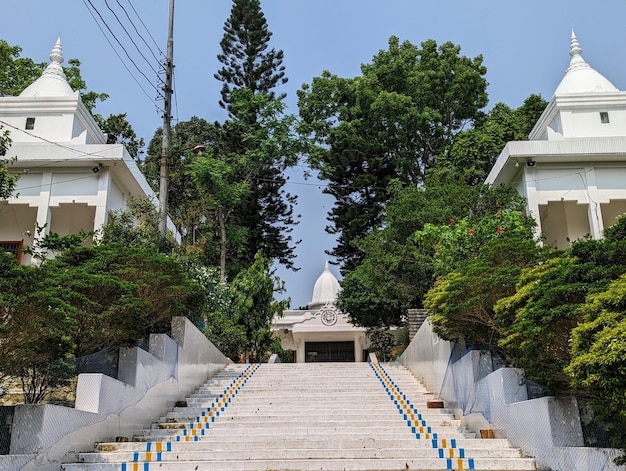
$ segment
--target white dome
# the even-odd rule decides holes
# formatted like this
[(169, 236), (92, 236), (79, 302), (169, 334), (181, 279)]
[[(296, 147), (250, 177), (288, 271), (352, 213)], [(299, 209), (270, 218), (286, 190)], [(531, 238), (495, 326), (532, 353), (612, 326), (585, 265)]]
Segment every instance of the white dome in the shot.
[(603, 92), (612, 92), (619, 91), (611, 82), (585, 62), (581, 55), (582, 50), (573, 31), (572, 31), (570, 52), (571, 60), (565, 75), (556, 90), (555, 95), (578, 93)]
[(335, 302), (337, 298), (340, 288), (338, 280), (330, 271), (328, 261), (327, 260), (323, 273), (318, 278), (314, 286), (312, 300), (308, 305), (315, 305)]
[(64, 60), (62, 50), (61, 42), (59, 38), (51, 52), (50, 57), (50, 63), (38, 79), (20, 93), (20, 97), (68, 97), (75, 96), (77, 92), (74, 92), (68, 83), (61, 65)]

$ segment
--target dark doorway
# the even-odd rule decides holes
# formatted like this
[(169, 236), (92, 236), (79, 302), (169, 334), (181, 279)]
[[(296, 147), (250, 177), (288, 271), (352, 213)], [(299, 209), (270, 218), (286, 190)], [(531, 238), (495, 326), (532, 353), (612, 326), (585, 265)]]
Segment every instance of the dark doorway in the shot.
[(354, 349), (354, 341), (346, 341), (344, 342), (306, 342), (305, 347), (305, 362), (355, 362)]

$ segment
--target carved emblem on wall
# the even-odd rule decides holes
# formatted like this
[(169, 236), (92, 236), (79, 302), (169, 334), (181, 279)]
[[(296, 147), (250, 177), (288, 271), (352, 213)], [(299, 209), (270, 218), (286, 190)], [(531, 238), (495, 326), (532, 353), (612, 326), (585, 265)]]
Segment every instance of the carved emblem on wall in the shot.
[(330, 326), (334, 325), (337, 321), (337, 311), (335, 307), (331, 305), (325, 305), (320, 312), (320, 316), (321, 322), (325, 325)]

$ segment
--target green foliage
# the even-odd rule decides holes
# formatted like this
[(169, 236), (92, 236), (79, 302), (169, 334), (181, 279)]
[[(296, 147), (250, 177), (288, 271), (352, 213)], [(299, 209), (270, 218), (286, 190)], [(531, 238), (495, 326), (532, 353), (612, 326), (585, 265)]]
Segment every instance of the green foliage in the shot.
[(64, 236), (54, 232), (46, 231), (47, 223), (42, 226), (35, 222), (35, 235), (32, 246), (25, 247), (23, 251), (31, 256), (35, 260), (42, 263), (63, 251), (82, 245), (95, 234), (92, 232), (86, 232), (82, 230), (77, 234), (71, 234)]
[[(220, 43), (221, 51), (217, 58), (224, 66), (213, 76), (222, 83), (220, 106), (228, 110), (232, 116), (238, 117), (238, 112), (232, 108), (232, 92), (245, 87), (254, 93), (267, 95), (271, 99), (275, 98), (273, 90), (277, 85), (285, 84), (287, 80), (282, 63), (284, 55), (282, 50), (268, 49), (272, 33), (268, 30), (268, 26), (262, 11), (259, 0), (234, 0), (230, 15), (224, 26), (224, 35)], [(283, 94), (276, 98), (282, 100), (285, 95)]]
[(448, 42), (438, 46), (434, 40), (425, 41), (420, 47), (392, 36), (389, 41), (389, 48), (378, 53), (370, 64), (362, 65), (362, 76), (349, 79), (341, 78), (326, 71), (298, 92), (300, 114), (303, 121), (303, 129), (315, 139), (319, 146), (309, 159), (309, 164), (319, 172), (319, 177), (329, 182), (325, 192), (335, 197), (336, 204), (328, 215), (332, 225), (328, 231), (339, 236), (333, 254), (341, 260), (343, 270), (354, 268), (361, 259), (360, 243), (381, 224), (389, 197), (387, 186), (393, 178), (412, 185), (422, 184), (427, 171), (441, 155), (447, 153), (456, 133), (479, 116), (479, 110), (487, 104), (485, 69), (480, 56), (472, 59), (460, 55), (460, 47)]
[[(204, 119), (193, 117), (189, 121), (179, 122), (172, 130), (170, 150), (170, 173), (168, 199), (168, 212), (172, 221), (181, 237), (181, 248), (183, 253), (200, 257), (207, 264), (217, 264), (219, 259), (219, 230), (210, 214), (209, 203), (196, 183), (192, 168), (198, 158), (197, 146), (203, 146), (202, 155), (222, 154), (224, 129), (217, 123), (209, 123)], [(160, 175), (160, 162), (162, 151), (162, 133), (159, 128), (149, 145), (146, 158), (141, 164), (141, 169), (152, 188), (158, 192)]]
[(208, 304), (206, 326), (204, 331), (208, 338), (226, 355), (235, 361), (242, 359), (258, 361), (265, 357), (273, 341), (270, 328), (274, 315), (280, 315), (288, 306), (290, 300), (274, 301), (274, 292), (280, 289), (280, 280), (271, 275), (268, 261), (258, 253), (253, 264), (247, 269), (240, 272), (230, 284), (220, 282), (216, 271), (205, 272), (203, 285), (211, 298)]
[(294, 359), (294, 352), (291, 350), (283, 350), (281, 340), (277, 337), (273, 337), (270, 345), (269, 346), (269, 352), (277, 354), (279, 359), (281, 363), (293, 363)]
[(486, 194), (474, 214), (460, 220), (450, 219), (447, 225), (426, 224), (423, 230), (415, 232), (415, 240), (418, 245), (431, 247), (437, 281), (425, 297), (424, 306), (429, 310), (435, 331), (446, 340), (464, 340), (467, 345), (482, 348), (496, 348), (502, 332), (495, 315), (494, 306), (500, 298), (512, 295), (515, 291), (516, 282), (523, 268), (534, 265), (545, 258), (545, 252), (539, 247), (533, 236), (534, 221), (520, 213), (521, 202), (516, 198), (493, 199), (495, 195), (505, 196), (497, 190)]
[[(229, 254), (230, 261), (242, 260), (234, 270), (234, 274), (252, 263), (256, 253), (260, 251), (266, 258), (277, 261), (290, 269), (294, 269), (294, 242), (290, 235), (296, 222), (293, 212), (296, 196), (285, 191), (285, 170), (297, 163), (297, 151), (292, 144), (298, 141), (293, 132), (294, 117), (282, 115), (284, 92), (277, 95), (275, 89), (287, 82), (283, 60), (283, 51), (270, 48), (271, 34), (261, 8), (259, 0), (233, 0), (231, 13), (224, 26), (224, 34), (218, 59), (223, 66), (214, 76), (222, 83), (220, 106), (228, 111), (229, 119), (224, 125), (223, 155), (230, 159), (248, 159), (256, 153), (265, 164), (257, 167), (249, 184), (249, 193), (238, 210), (237, 225), (241, 230), (229, 229), (230, 234), (245, 243)], [(214, 157), (222, 158), (219, 152), (212, 152)]]
[(547, 261), (545, 264), (524, 270), (519, 279), (517, 290), (511, 297), (504, 297), (496, 304), (495, 309), (503, 331), (503, 338), (498, 342), (511, 366), (524, 368), (526, 377), (546, 387), (549, 393), (562, 393), (569, 391), (569, 378), (562, 372), (570, 358), (570, 331), (580, 321), (579, 304), (584, 301), (586, 292), (586, 282), (581, 279), (577, 284), (572, 284), (573, 271), (580, 271), (575, 260), (567, 257), (558, 257)]
[(23, 49), (19, 46), (11, 46), (4, 40), (0, 40), (0, 96), (17, 96), (29, 85), (39, 77), (46, 65), (45, 63), (35, 63), (32, 59), (19, 57)]
[(455, 138), (449, 153), (441, 156), (433, 171), (437, 175), (454, 174), (456, 180), (463, 181), (470, 185), (482, 184), (506, 143), (510, 141), (526, 140), (530, 132), (547, 105), (546, 101), (538, 95), (533, 94), (526, 99), (523, 105), (516, 109), (512, 109), (504, 103), (496, 103), (485, 116), (476, 120), (475, 125), (471, 128), (460, 132)]
[(234, 302), (234, 310), (237, 314), (239, 323), (244, 329), (246, 342), (244, 353), (247, 359), (251, 361), (259, 361), (265, 354), (272, 341), (270, 326), (275, 315), (282, 315), (282, 311), (288, 308), (290, 300), (274, 301), (274, 289), (281, 284), (277, 278), (271, 276), (269, 261), (258, 253), (249, 269), (240, 272), (231, 284)]
[(558, 254), (544, 265), (524, 272), (520, 278), (516, 293), (512, 297), (499, 300), (496, 310), (503, 326), (504, 336), (500, 343), (513, 365), (524, 369), (527, 377), (545, 386), (553, 393), (572, 392), (571, 380), (563, 370), (571, 363), (571, 332), (583, 319), (583, 311), (590, 295), (604, 291), (612, 280), (619, 278), (626, 270), (626, 241), (605, 239), (600, 241), (594, 240), (575, 241), (570, 250)]
[(117, 245), (99, 245), (95, 247), (69, 247), (39, 266), (18, 266), (14, 257), (2, 252), (0, 259), (0, 376), (7, 375), (23, 378), (26, 401), (40, 401), (51, 387), (63, 383), (71, 372), (68, 367), (74, 356), (84, 356), (98, 351), (104, 347), (131, 347), (151, 333), (169, 331), (172, 316), (185, 315), (197, 325), (201, 325), (206, 296), (201, 286), (190, 278), (180, 262), (155, 250)]
[[(612, 445), (626, 450), (626, 273), (609, 284), (605, 291), (591, 295), (582, 309), (583, 322), (572, 330), (572, 360), (566, 371), (571, 375), (574, 386), (583, 390), (593, 398), (592, 403), (594, 412), (597, 418), (609, 427), (612, 439)], [(620, 462), (624, 463), (624, 456)]]
[(388, 329), (381, 327), (367, 328), (367, 335), (370, 342), (370, 348), (368, 350), (376, 354), (378, 360), (384, 362), (391, 361), (396, 342), (395, 336)]
[(46, 271), (35, 267), (18, 265), (15, 257), (0, 251), (0, 376), (19, 377), (22, 381), (25, 399), (27, 403), (42, 401), (50, 387), (64, 383), (68, 376), (68, 363), (73, 357), (74, 344), (69, 333), (74, 326), (71, 307), (56, 296), (55, 287), (49, 285)]
[(87, 87), (86, 83), (82, 77), (80, 69), (81, 62), (77, 59), (69, 59), (68, 61), (69, 67), (64, 67), (63, 70), (66, 76), (68, 83), (72, 89), (72, 90), (80, 92), (81, 100), (87, 109), (93, 114), (93, 110), (94, 110), (98, 101), (104, 101), (109, 98), (108, 94), (91, 91), (87, 91)]
[(127, 247), (131, 247), (156, 250), (162, 253), (173, 253), (176, 244), (171, 235), (164, 239), (160, 234), (158, 227), (158, 212), (153, 202), (146, 198), (129, 196), (127, 200), (127, 209), (109, 212), (107, 222), (102, 228), (96, 243), (105, 245), (118, 244)]
[(6, 155), (6, 153), (12, 142), (10, 138), (9, 131), (4, 129), (2, 125), (0, 125), (0, 200), (9, 198), (14, 192), (17, 182), (18, 177), (14, 175), (9, 174), (8, 165), (12, 160), (1, 158)]
[[(233, 275), (252, 262), (254, 258), (250, 251), (259, 247), (264, 256), (291, 267), (291, 249), (284, 251), (278, 246), (285, 247), (291, 240), (288, 228), (275, 224), (281, 210), (277, 207), (278, 212), (268, 219), (264, 218), (261, 213), (256, 213), (252, 221), (248, 216), (248, 210), (257, 203), (257, 191), (259, 182), (270, 183), (265, 181), (269, 167), (282, 175), (273, 181), (277, 191), (285, 182), (282, 172), (297, 162), (298, 154), (306, 144), (294, 133), (295, 117), (282, 115), (284, 104), (265, 95), (256, 95), (247, 89), (239, 89), (231, 94), (231, 108), (237, 116), (223, 126), (227, 136), (237, 136), (239, 144), (230, 143), (218, 148), (214, 148), (192, 163), (190, 167), (205, 202), (212, 211), (206, 216), (213, 220), (219, 234), (220, 254), (219, 263), (224, 281), (228, 274)], [(283, 222), (292, 221), (290, 216), (283, 212)], [(274, 203), (270, 203), (266, 208), (273, 207)]]
[(446, 225), (425, 224), (423, 229), (415, 232), (415, 242), (422, 246), (427, 245), (431, 247), (434, 258), (435, 274), (441, 276), (459, 269), (469, 260), (480, 258), (491, 249), (491, 244), (503, 239), (509, 240), (528, 240), (533, 242), (533, 230), (535, 223), (533, 219), (525, 216), (521, 213), (521, 201), (514, 199), (509, 204), (496, 202), (493, 213), (488, 215), (477, 213), (459, 220), (451, 217)]
[[(94, 118), (101, 130), (107, 134), (107, 144), (122, 144), (133, 158), (138, 160), (141, 149), (145, 146), (143, 137), (138, 139), (136, 134), (127, 119), (127, 113), (121, 113), (115, 115), (111, 114), (106, 119), (98, 114), (94, 114)], [(85, 99), (83, 96), (83, 103)]]

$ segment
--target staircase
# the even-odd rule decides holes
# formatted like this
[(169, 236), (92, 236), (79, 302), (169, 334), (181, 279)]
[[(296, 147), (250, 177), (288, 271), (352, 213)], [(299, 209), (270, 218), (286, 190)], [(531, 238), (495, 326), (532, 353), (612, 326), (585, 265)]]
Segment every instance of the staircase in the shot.
[(193, 395), (130, 442), (96, 444), (95, 452), (79, 454), (79, 463), (63, 464), (64, 471), (93, 470), (147, 471), (262, 470), (440, 470), (465, 469), (488, 470), (535, 470), (534, 460), (525, 458), (504, 439), (478, 439), (463, 431), (459, 422), (445, 408), (429, 409), (426, 402), (434, 398), (406, 369), (396, 364), (339, 363), (231, 365), (196, 391)]

